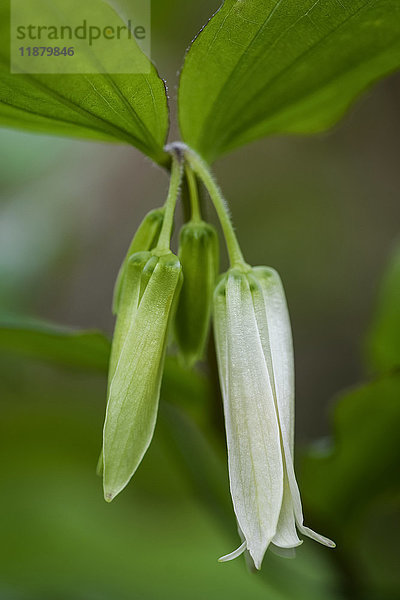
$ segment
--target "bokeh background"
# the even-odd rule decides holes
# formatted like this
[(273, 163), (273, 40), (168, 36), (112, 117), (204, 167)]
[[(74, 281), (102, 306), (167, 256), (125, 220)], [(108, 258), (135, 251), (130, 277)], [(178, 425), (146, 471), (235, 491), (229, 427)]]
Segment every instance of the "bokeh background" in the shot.
[[(112, 505), (105, 505), (95, 473), (105, 401), (105, 376), (100, 372), (54, 367), (43, 361), (22, 359), (2, 350), (1, 497), (0, 599), (8, 600), (212, 599), (359, 598), (399, 598), (396, 552), (381, 531), (392, 531), (399, 495), (384, 499), (352, 536), (375, 547), (374, 560), (356, 550), (313, 499), (314, 469), (304, 466), (304, 474), (313, 526), (325, 525), (324, 534), (344, 540), (344, 550), (330, 552), (305, 543), (291, 562), (268, 553), (262, 575), (249, 575), (243, 561), (219, 566), (215, 558), (231, 550), (236, 537), (227, 490), (226, 473), (211, 453), (202, 463), (202, 438), (196, 448), (178, 444), (180, 419), (186, 419), (182, 406), (201, 420), (202, 411), (208, 411), (219, 426), (219, 398), (200, 375), (187, 374), (184, 383), (173, 363), (163, 392), (172, 405), (163, 409), (155, 440), (130, 488)], [(366, 357), (366, 338), (376, 311), (383, 272), (398, 242), (400, 214), (400, 78), (396, 74), (366, 93), (332, 132), (312, 137), (278, 137), (255, 143), (219, 160), (214, 169), (231, 207), (237, 232), (248, 263), (273, 265), (280, 273), (286, 289), (294, 333), (297, 385), (296, 431), (299, 453), (328, 453), (332, 435), (332, 416), (338, 395), (375, 375)], [(27, 315), (69, 326), (112, 332), (111, 298), (117, 270), (136, 227), (149, 209), (163, 204), (168, 183), (166, 174), (133, 148), (0, 130), (0, 314)], [(152, 0), (152, 57), (168, 85), (171, 105), (175, 114), (178, 73), (186, 46), (220, 3)], [(208, 489), (207, 472), (217, 479), (220, 506)], [(345, 486), (347, 474), (338, 470), (338, 486)], [(223, 441), (215, 440), (216, 454), (223, 453)], [(170, 140), (179, 136), (173, 123)], [(381, 392), (370, 401), (376, 407)]]

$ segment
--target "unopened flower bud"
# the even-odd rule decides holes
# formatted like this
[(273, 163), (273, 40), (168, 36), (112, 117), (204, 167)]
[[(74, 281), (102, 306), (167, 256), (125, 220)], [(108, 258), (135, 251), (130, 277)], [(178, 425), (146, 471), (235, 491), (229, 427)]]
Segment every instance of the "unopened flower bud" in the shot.
[(170, 252), (160, 256), (150, 252), (142, 252), (131, 256), (128, 260), (122, 288), (117, 327), (113, 342), (116, 346), (113, 362), (110, 366), (110, 380), (106, 415), (103, 438), (103, 479), (105, 500), (111, 501), (127, 484), (139, 465), (152, 439), (156, 420), (167, 339), (168, 328), (173, 308), (181, 283), (181, 266), (178, 258)]
[(151, 250), (156, 246), (161, 229), (164, 217), (164, 208), (151, 210), (144, 218), (136, 232), (132, 240), (129, 248), (119, 270), (114, 289), (112, 311), (115, 316), (118, 312), (124, 275), (128, 259), (134, 254), (138, 252)]
[(175, 320), (175, 336), (181, 353), (186, 363), (190, 366), (195, 362), (203, 357), (204, 350), (208, 335), (212, 303), (212, 297), (219, 266), (219, 248), (217, 232), (213, 226), (203, 221), (191, 221), (183, 226), (180, 233), (179, 251), (178, 255), (182, 265), (184, 277), (183, 284), (179, 299)]

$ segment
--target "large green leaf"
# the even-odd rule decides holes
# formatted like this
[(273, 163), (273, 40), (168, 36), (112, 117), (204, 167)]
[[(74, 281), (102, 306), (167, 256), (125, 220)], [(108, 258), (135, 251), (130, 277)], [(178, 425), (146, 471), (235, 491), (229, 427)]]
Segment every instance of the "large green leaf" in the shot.
[(240, 145), (268, 134), (279, 133), (313, 133), (329, 127), (341, 116), (363, 89), (400, 66), (400, 2), (394, 0), (226, 0), (222, 8), (210, 21), (194, 42), (187, 55), (181, 77), (179, 97), (180, 126), (184, 140), (209, 160)]
[[(149, 61), (149, 73), (123, 74), (98, 73), (94, 74), (16, 74), (10, 72), (10, 59), (9, 2), (5, 1), (0, 4), (0, 125), (39, 132), (118, 142), (126, 142), (133, 145), (160, 164), (166, 164), (169, 158), (163, 150), (168, 131), (168, 108), (164, 83), (158, 75), (153, 65)], [(132, 52), (140, 54), (140, 61), (144, 60), (140, 49), (134, 45)]]
[(398, 247), (391, 260), (384, 278), (378, 301), (378, 305), (375, 317), (368, 339), (368, 358), (371, 365), (377, 371), (381, 371), (389, 370), (394, 367), (400, 367), (400, 247)]
[(107, 372), (110, 347), (110, 342), (103, 334), (97, 331), (89, 331), (75, 330), (32, 319), (18, 317), (15, 318), (0, 316), (0, 350), (12, 355), (18, 355), (46, 361), (63, 366)]

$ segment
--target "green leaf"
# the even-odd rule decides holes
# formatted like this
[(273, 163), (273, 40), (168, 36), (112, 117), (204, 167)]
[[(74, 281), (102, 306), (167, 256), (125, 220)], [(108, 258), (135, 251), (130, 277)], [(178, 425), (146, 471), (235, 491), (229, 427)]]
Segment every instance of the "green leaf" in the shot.
[(333, 519), (340, 524), (341, 531), (355, 518), (360, 517), (360, 509), (373, 498), (396, 486), (399, 490), (400, 480), (398, 466), (400, 459), (400, 448), (398, 444), (398, 433), (400, 429), (400, 374), (399, 372), (353, 390), (344, 395), (338, 402), (335, 411), (335, 447), (327, 451), (318, 446), (311, 452), (303, 470), (303, 481), (309, 503), (322, 515)]
[[(86, 74), (20, 74), (10, 73), (10, 57), (9, 2), (2, 2), (0, 11), (0, 125), (38, 132), (117, 142), (126, 142), (136, 147), (160, 164), (168, 164), (168, 156), (163, 150), (168, 131), (168, 109), (165, 87), (155, 68), (149, 61), (149, 73), (129, 74), (112, 74), (106, 73)], [(138, 47), (133, 46), (132, 50), (141, 61), (146, 60)]]
[(389, 579), (384, 582), (377, 572), (379, 563), (388, 566), (399, 561), (398, 543), (394, 544), (395, 523), (400, 520), (400, 475), (398, 467), (400, 460), (399, 434), (400, 426), (400, 371), (395, 373), (353, 390), (343, 396), (338, 402), (335, 412), (335, 444), (333, 449), (315, 448), (304, 461), (301, 479), (304, 501), (313, 517), (313, 522), (319, 518), (328, 533), (332, 535), (337, 543), (338, 560), (347, 564), (347, 574), (350, 586), (365, 588), (370, 595), (356, 597), (381, 598), (397, 598), (400, 591), (399, 569), (392, 570)]
[(375, 370), (382, 372), (400, 366), (400, 247), (398, 247), (393, 256), (384, 277), (381, 289), (379, 295), (377, 311), (368, 338), (368, 361)]
[(46, 361), (63, 366), (107, 372), (110, 349), (110, 341), (99, 331), (79, 331), (58, 326), (32, 319), (0, 316), (0, 351)]
[(396, 0), (273, 0), (226, 0), (222, 7), (195, 40), (186, 57), (181, 77), (179, 96), (179, 110), (181, 130), (184, 140), (210, 161), (227, 151), (268, 134), (285, 133), (305, 134), (323, 130), (336, 122), (360, 93), (377, 80), (400, 66), (400, 3)]

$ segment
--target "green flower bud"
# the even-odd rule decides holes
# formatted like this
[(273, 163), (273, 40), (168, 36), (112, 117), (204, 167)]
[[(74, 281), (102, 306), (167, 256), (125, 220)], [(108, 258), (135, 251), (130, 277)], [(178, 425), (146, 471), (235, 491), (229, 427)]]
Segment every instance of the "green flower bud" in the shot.
[(151, 250), (156, 246), (161, 229), (164, 217), (164, 208), (151, 210), (145, 217), (136, 232), (133, 238), (127, 253), (119, 270), (114, 289), (112, 311), (115, 316), (118, 312), (125, 269), (129, 257), (138, 252)]
[(167, 338), (168, 328), (175, 300), (179, 292), (182, 277), (180, 260), (170, 252), (159, 257), (150, 252), (140, 252), (129, 258), (121, 291), (120, 306), (113, 344), (107, 407), (103, 437), (103, 482), (105, 499), (110, 502), (127, 484), (139, 465), (152, 439), (156, 420)]
[(217, 232), (214, 227), (203, 221), (191, 221), (181, 228), (178, 255), (182, 265), (184, 276), (184, 280), (178, 303), (175, 321), (175, 336), (181, 353), (186, 363), (190, 366), (203, 357), (209, 329), (213, 292), (219, 266), (219, 248)]
[[(108, 389), (109, 389), (120, 355), (126, 336), (137, 309), (138, 304), (142, 295), (142, 291), (149, 279), (149, 275), (152, 273), (151, 266), (158, 260), (151, 252), (147, 251), (134, 254), (127, 258), (124, 264), (124, 277), (120, 279), (119, 304), (119, 308), (114, 331), (109, 362), (108, 379)], [(98, 475), (102, 477), (103, 471), (103, 452), (101, 452), (96, 469)]]

